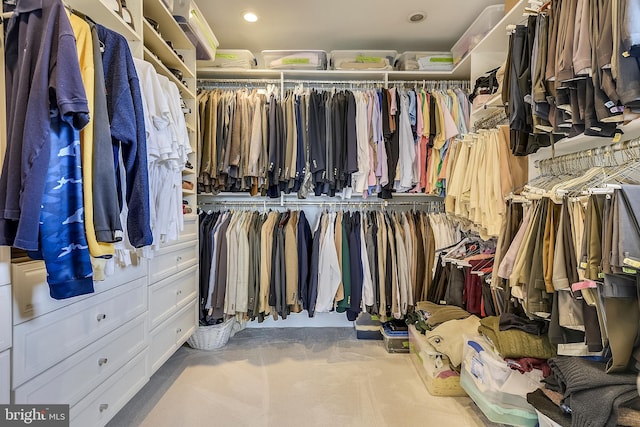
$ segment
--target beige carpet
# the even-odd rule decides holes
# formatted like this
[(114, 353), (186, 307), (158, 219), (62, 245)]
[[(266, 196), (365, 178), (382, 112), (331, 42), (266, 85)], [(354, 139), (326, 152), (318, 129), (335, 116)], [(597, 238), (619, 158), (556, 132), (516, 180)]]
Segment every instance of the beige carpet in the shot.
[(184, 346), (153, 376), (148, 384), (115, 417), (107, 426), (189, 427), (248, 426), (254, 427), (345, 426), (368, 427), (399, 426), (470, 426), (475, 427), (491, 425), (469, 398), (433, 397), (427, 392), (407, 354), (388, 354), (381, 341), (357, 340), (353, 328), (275, 328), (271, 329), (247, 329), (238, 333), (223, 349), (211, 352), (195, 350)]

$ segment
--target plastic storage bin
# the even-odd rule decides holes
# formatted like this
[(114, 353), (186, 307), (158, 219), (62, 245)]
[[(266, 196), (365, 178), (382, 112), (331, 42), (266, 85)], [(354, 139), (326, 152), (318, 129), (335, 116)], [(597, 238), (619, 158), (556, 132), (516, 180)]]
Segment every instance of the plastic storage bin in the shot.
[(510, 407), (498, 404), (491, 400), (491, 398), (481, 392), (470, 377), (470, 375), (463, 370), (460, 379), (460, 383), (462, 387), (490, 421), (507, 425), (529, 427), (536, 427), (538, 422), (538, 418), (535, 411), (530, 411), (515, 407)]
[(409, 342), (408, 331), (393, 331), (383, 325), (381, 329), (385, 347), (389, 353), (409, 353)]
[(301, 69), (324, 70), (327, 68), (327, 52), (319, 50), (263, 50), (262, 55), (265, 68), (274, 69)]
[(396, 61), (396, 69), (402, 71), (449, 71), (453, 69), (453, 57), (451, 52), (426, 52), (408, 51), (401, 54)]
[(467, 55), (504, 16), (504, 3), (486, 7), (483, 11), (451, 49), (454, 65)]
[(257, 67), (257, 61), (254, 55), (249, 50), (217, 49), (216, 56), (212, 66), (215, 67), (230, 69), (251, 69)]
[(377, 340), (382, 340), (381, 323), (377, 316), (372, 316), (366, 312), (362, 312), (358, 317), (355, 322), (356, 335), (358, 339)]
[(331, 68), (335, 70), (393, 70), (394, 65), (397, 54), (396, 50), (336, 50), (331, 52)]
[[(509, 368), (504, 360), (494, 352), (491, 345), (484, 337), (476, 336), (465, 340), (461, 373), (461, 385), (483, 411), (491, 421), (516, 425), (535, 426), (538, 418), (534, 409), (526, 400), (526, 394), (539, 388), (542, 377), (541, 372), (536, 370), (523, 374)], [(482, 403), (475, 399), (477, 395), (482, 398)], [(519, 422), (504, 417), (508, 418), (513, 417)]]
[(455, 371), (450, 368), (450, 364), (447, 356), (436, 351), (423, 334), (422, 335), (413, 325), (409, 325), (409, 339), (410, 357), (420, 377), (424, 383), (429, 393), (434, 396), (468, 396), (460, 384), (460, 375)]
[(539, 411), (537, 409), (536, 412), (538, 416), (538, 423), (539, 427), (561, 427), (561, 425), (557, 423)]

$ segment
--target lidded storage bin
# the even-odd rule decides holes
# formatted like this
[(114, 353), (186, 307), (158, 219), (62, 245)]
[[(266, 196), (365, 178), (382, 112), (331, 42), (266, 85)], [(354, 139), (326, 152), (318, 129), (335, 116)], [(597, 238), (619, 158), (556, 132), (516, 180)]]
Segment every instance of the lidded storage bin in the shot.
[(393, 70), (394, 65), (397, 54), (396, 50), (335, 50), (331, 52), (331, 68), (335, 70)]
[(262, 55), (264, 67), (271, 69), (300, 69), (323, 70), (327, 69), (327, 52), (319, 50), (263, 50)]
[(449, 52), (428, 52), (408, 51), (400, 54), (396, 62), (396, 69), (402, 71), (449, 71), (453, 69), (453, 55)]
[(456, 43), (451, 50), (454, 65), (456, 64), (469, 53), (504, 16), (504, 3), (486, 7), (471, 25), (468, 29)]
[(251, 69), (257, 67), (257, 61), (254, 55), (250, 51), (246, 50), (224, 49), (217, 49), (215, 59), (212, 65), (214, 67), (229, 69)]

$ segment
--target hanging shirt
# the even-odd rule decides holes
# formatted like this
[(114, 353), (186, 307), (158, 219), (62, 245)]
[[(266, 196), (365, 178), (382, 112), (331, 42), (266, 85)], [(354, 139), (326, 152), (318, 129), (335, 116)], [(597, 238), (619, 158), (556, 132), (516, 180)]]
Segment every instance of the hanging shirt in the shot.
[(57, 109), (61, 118), (79, 131), (89, 122), (89, 110), (79, 67), (74, 34), (65, 9), (61, 1), (21, 0), (17, 5), (5, 29), (5, 63), (8, 113), (7, 118), (7, 147), (0, 180), (0, 244), (30, 250), (39, 249), (38, 234), (41, 205), (49, 163), (50, 127), (50, 108)]

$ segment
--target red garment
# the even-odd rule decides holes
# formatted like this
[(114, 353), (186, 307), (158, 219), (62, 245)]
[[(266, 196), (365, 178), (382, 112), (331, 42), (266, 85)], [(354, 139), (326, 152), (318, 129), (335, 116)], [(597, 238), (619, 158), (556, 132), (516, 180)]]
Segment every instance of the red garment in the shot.
[(545, 359), (531, 358), (527, 358), (513, 359), (507, 358), (505, 360), (510, 368), (514, 370), (517, 370), (523, 373), (532, 371), (533, 369), (537, 369), (542, 370), (543, 376), (545, 378), (551, 374), (551, 370)]

